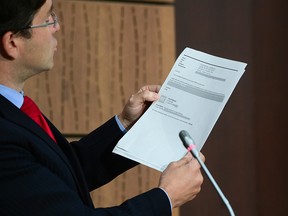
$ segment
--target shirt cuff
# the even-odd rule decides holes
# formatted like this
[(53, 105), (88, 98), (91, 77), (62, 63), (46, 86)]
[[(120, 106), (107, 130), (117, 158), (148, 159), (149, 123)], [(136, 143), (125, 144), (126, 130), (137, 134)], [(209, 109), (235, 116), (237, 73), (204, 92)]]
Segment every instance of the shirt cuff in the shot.
[(125, 128), (122, 124), (117, 115), (115, 115), (115, 119), (120, 129), (123, 133), (126, 133), (127, 131)]
[(164, 189), (159, 187), (163, 192), (165, 192), (166, 195), (169, 201), (171, 210), (172, 212), (172, 208), (173, 208), (171, 200), (168, 194)]

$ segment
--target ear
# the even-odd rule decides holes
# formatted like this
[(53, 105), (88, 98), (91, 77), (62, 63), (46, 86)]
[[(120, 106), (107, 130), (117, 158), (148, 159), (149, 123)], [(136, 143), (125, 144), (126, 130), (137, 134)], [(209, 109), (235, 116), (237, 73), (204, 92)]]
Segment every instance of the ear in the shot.
[(1, 54), (4, 58), (11, 59), (15, 59), (18, 55), (18, 43), (20, 38), (15, 36), (16, 35), (9, 31), (4, 34), (1, 39), (1, 45), (0, 50)]

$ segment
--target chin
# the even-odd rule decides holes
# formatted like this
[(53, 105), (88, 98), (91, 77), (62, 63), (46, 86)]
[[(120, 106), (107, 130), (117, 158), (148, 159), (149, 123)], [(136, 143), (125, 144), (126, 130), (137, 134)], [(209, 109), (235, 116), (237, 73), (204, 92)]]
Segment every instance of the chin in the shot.
[(44, 71), (48, 71), (52, 69), (53, 69), (54, 65), (54, 62), (50, 62), (52, 63), (47, 64), (47, 66), (44, 70)]
[(51, 67), (50, 65), (44, 68), (41, 68), (43, 69), (38, 72), (40, 73), (47, 72), (51, 70), (52, 69), (54, 65), (52, 63)]

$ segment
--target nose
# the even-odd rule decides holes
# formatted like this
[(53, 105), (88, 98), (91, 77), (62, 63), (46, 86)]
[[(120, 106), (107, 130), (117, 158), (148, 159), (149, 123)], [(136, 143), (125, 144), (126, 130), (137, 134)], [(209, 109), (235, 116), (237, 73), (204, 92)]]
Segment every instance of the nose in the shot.
[(54, 26), (55, 32), (56, 32), (60, 31), (61, 27), (60, 28), (60, 23), (58, 21), (55, 27)]

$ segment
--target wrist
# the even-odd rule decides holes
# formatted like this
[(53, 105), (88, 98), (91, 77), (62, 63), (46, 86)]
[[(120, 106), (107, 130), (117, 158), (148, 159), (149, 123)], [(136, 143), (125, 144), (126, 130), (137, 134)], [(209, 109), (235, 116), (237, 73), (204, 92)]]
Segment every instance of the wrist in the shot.
[(122, 113), (119, 113), (121, 114), (117, 115), (118, 118), (123, 127), (127, 130), (130, 128), (130, 124), (132, 124), (125, 118), (124, 117)]

